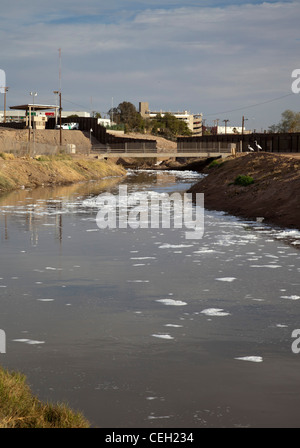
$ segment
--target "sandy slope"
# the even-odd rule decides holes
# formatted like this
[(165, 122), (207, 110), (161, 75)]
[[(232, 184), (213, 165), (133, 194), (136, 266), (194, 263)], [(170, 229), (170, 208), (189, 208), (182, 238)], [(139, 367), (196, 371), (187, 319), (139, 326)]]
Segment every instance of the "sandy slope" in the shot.
[[(238, 156), (234, 159), (229, 159), (220, 166), (205, 169), (208, 176), (192, 187), (190, 191), (194, 193), (200, 192), (204, 193), (205, 208), (213, 210), (222, 210), (234, 215), (252, 219), (263, 216), (265, 221), (281, 226), (300, 229), (300, 160), (292, 157), (285, 157), (269, 153), (252, 153)], [(248, 175), (254, 178), (254, 183), (246, 187), (234, 185), (234, 181), (238, 175)]]
[[(24, 129), (18, 129), (0, 128), (0, 152), (5, 152), (8, 147), (10, 142), (28, 142), (28, 130)], [(85, 133), (81, 131), (71, 130), (62, 130), (62, 143), (65, 144), (70, 143), (74, 144), (79, 147), (90, 147), (90, 143), (89, 136)], [(35, 130), (35, 141), (38, 143), (44, 143), (52, 145), (58, 145), (60, 142), (60, 130)]]

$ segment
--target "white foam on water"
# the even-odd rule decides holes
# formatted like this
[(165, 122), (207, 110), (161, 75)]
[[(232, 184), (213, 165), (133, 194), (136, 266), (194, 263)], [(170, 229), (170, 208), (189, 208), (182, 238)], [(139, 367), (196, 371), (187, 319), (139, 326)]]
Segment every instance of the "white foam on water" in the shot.
[(223, 309), (215, 308), (209, 308), (201, 311), (201, 313), (206, 315), (209, 316), (227, 316), (231, 314), (227, 312), (226, 311), (225, 313)]
[(156, 257), (152, 257), (150, 256), (148, 257), (132, 257), (129, 259), (134, 260), (141, 260), (152, 259), (156, 259)]
[(152, 334), (152, 336), (158, 338), (165, 339), (169, 340), (174, 339), (171, 335), (167, 334)]
[(273, 265), (269, 264), (271, 265), (250, 265), (251, 268), (280, 268), (283, 266), (277, 265)]
[(222, 278), (217, 278), (214, 280), (222, 281), (231, 282), (237, 279), (233, 277), (224, 277)]
[(166, 327), (170, 327), (179, 328), (184, 327), (182, 325), (172, 324), (165, 324)]
[(179, 300), (169, 299), (160, 299), (155, 301), (160, 302), (164, 304), (164, 305), (175, 306), (182, 306), (187, 305), (187, 303)]
[(214, 253), (218, 252), (212, 249), (204, 248), (203, 249), (196, 251), (192, 252), (195, 254), (204, 254), (210, 253)]
[(14, 342), (19, 342), (26, 343), (31, 345), (38, 344), (43, 344), (46, 342), (44, 341), (40, 341), (28, 339), (13, 339)]
[(127, 280), (127, 282), (138, 283), (149, 283), (149, 280)]
[(162, 245), (158, 247), (163, 249), (174, 248), (184, 248), (193, 247), (193, 245), (187, 245), (181, 244), (177, 245), (165, 243)]
[(38, 301), (45, 302), (50, 302), (55, 300), (53, 299), (37, 299)]
[(263, 358), (259, 356), (244, 356), (246, 357), (241, 357), (233, 358), (237, 360), (238, 360), (254, 362), (259, 363), (257, 362), (262, 362), (263, 360)]
[(289, 325), (281, 324), (276, 324), (276, 327), (281, 328), (287, 328), (288, 326)]
[(151, 419), (167, 419), (173, 417), (171, 416), (157, 416), (152, 415), (148, 416), (149, 421)]
[(280, 296), (280, 298), (291, 300), (299, 300), (300, 298), (300, 296), (296, 295), (293, 295), (289, 296)]
[(292, 237), (293, 238), (300, 238), (300, 231), (296, 230), (291, 230), (287, 229), (282, 231), (276, 232), (275, 236), (282, 238)]

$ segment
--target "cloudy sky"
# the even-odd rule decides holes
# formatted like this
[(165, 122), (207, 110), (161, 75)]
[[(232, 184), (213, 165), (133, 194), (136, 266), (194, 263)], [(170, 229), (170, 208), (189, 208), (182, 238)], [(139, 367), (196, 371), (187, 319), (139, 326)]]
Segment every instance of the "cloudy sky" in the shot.
[(214, 120), (230, 119), (229, 125), (240, 126), (243, 114), (247, 120), (246, 128), (260, 130), (280, 121), (282, 112), (287, 109), (300, 111), (300, 96), (292, 93), (292, 71), (300, 67), (300, 1), (218, 0), (109, 0), (63, 0), (12, 0), (8, 2), (0, 0), (2, 4), (0, 20), (0, 68), (6, 72), (6, 85), (10, 87), (7, 96), (7, 107), (31, 101), (29, 91), (36, 91), (38, 95), (35, 101), (41, 103), (56, 104), (53, 92), (61, 87), (64, 110), (94, 110), (105, 114), (112, 105), (116, 106), (123, 101), (130, 101), (138, 108), (139, 101), (148, 101), (151, 110), (202, 112), (207, 124), (212, 125)]

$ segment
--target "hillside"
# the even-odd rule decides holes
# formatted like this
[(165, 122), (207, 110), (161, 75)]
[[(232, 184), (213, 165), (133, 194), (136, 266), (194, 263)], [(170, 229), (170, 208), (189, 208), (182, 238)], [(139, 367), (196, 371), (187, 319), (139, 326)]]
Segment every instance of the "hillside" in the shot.
[[(269, 153), (252, 153), (237, 156), (205, 170), (208, 175), (189, 190), (193, 193), (204, 193), (205, 208), (212, 210), (222, 210), (231, 214), (251, 219), (263, 217), (265, 221), (279, 226), (300, 229), (300, 160), (292, 157), (286, 157)], [(241, 175), (251, 176), (254, 180), (253, 184), (246, 186), (235, 185), (234, 180)]]
[[(5, 152), (9, 151), (12, 146), (14, 142), (28, 142), (28, 130), (24, 129), (18, 129), (0, 128), (0, 152)], [(88, 133), (85, 133), (81, 131), (71, 130), (62, 130), (62, 144), (64, 145), (69, 143), (74, 144), (79, 147), (90, 148), (90, 141)], [(60, 130), (35, 130), (35, 142), (53, 145), (59, 145), (60, 141)]]
[[(28, 142), (28, 130), (24, 129), (19, 129), (1, 128), (0, 126), (0, 152), (7, 152), (14, 142)], [(120, 134), (120, 132), (109, 131), (112, 135), (129, 137), (139, 139), (156, 140), (158, 151), (161, 152), (165, 151), (172, 152), (177, 149), (177, 143), (160, 137), (149, 134), (130, 133), (126, 134)], [(62, 130), (62, 144), (74, 144), (79, 148), (91, 148), (90, 136), (88, 132), (73, 130)], [(58, 130), (46, 129), (48, 130), (35, 130), (35, 142), (53, 145), (58, 145), (60, 142), (60, 131)], [(99, 145), (99, 142), (92, 136), (92, 144)]]

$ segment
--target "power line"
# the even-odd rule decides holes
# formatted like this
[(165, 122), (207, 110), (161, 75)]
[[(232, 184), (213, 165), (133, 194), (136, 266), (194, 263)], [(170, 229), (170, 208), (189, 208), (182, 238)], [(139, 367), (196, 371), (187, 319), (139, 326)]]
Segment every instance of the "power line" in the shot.
[(241, 107), (234, 109), (221, 112), (219, 112), (208, 114), (204, 114), (207, 116), (218, 115), (222, 114), (229, 113), (242, 110), (247, 109), (254, 107), (255, 107), (269, 103), (294, 95), (295, 94), (292, 93), (279, 97), (269, 100), (263, 102), (257, 103), (253, 105)]

